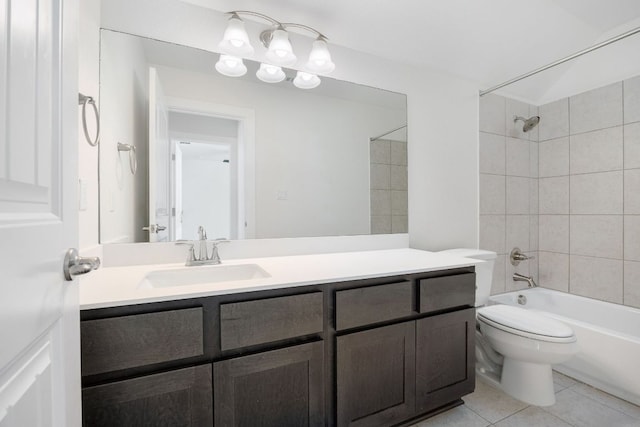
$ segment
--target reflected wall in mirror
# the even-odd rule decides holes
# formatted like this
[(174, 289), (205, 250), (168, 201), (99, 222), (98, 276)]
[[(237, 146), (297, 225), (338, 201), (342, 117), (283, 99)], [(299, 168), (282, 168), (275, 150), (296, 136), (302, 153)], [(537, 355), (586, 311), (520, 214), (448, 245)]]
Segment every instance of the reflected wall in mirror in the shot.
[[(103, 131), (100, 146), (100, 242), (105, 243), (164, 241), (197, 238), (198, 227), (203, 225), (209, 238), (265, 238), (306, 237), (407, 232), (407, 190), (406, 95), (323, 77), (320, 87), (310, 90), (297, 89), (291, 82), (294, 71), (286, 70), (288, 78), (279, 84), (263, 83), (254, 76), (259, 64), (246, 61), (249, 72), (242, 78), (224, 77), (214, 70), (218, 54), (197, 49), (102, 29), (100, 63), (100, 102)], [(138, 169), (133, 175), (128, 166), (128, 155), (117, 151), (117, 142), (136, 145)]]

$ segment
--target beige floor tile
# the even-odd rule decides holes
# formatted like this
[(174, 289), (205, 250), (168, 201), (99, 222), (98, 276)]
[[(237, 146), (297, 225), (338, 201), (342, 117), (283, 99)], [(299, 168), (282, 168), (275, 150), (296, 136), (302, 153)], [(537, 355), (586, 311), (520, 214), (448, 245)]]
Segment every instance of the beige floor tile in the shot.
[(492, 423), (497, 422), (527, 407), (527, 404), (513, 398), (498, 390), (479, 379), (476, 383), (476, 389), (474, 393), (463, 397), (466, 406), (474, 412)]
[(549, 407), (545, 407), (544, 410), (550, 413), (574, 426), (587, 427), (602, 427), (606, 426), (627, 427), (636, 427), (639, 425), (638, 420), (623, 413), (609, 407), (597, 401), (578, 393), (570, 388), (568, 388), (556, 394), (557, 401), (555, 405)]
[(640, 425), (640, 407), (592, 387), (582, 383), (577, 383), (570, 388), (572, 390), (584, 396), (588, 397), (634, 418), (638, 420), (638, 425)]
[(572, 427), (572, 426), (559, 418), (549, 413), (538, 407), (531, 406), (523, 410), (495, 424), (496, 427)]
[(574, 385), (578, 383), (576, 380), (560, 373), (556, 371), (553, 371), (553, 375), (554, 389), (556, 393)]
[(464, 406), (459, 406), (455, 408), (431, 418), (415, 424), (410, 427), (485, 427), (490, 425), (490, 423), (469, 409)]

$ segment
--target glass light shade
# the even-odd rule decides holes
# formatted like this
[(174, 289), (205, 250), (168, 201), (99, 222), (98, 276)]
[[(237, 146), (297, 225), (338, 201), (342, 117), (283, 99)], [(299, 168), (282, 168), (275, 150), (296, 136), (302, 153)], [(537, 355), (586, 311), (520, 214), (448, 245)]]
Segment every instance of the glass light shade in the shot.
[(281, 67), (263, 63), (261, 63), (259, 69), (256, 73), (257, 78), (264, 82), (271, 83), (276, 83), (280, 82), (284, 80), (286, 76), (284, 72)]
[(222, 40), (218, 46), (221, 52), (231, 55), (238, 56), (248, 55), (253, 53), (254, 49), (250, 43), (249, 38), (244, 26), (244, 22), (235, 14), (230, 18)]
[(292, 47), (289, 41), (288, 34), (284, 29), (277, 29), (272, 33), (272, 38), (269, 44), (268, 50), (265, 55), (268, 60), (273, 63), (278, 65), (287, 66), (293, 65), (297, 59), (292, 50)]
[(220, 73), (226, 76), (233, 77), (240, 77), (247, 73), (247, 69), (243, 62), (241, 58), (238, 58), (233, 56), (221, 54), (219, 59), (215, 66), (216, 70)]
[(297, 87), (301, 89), (312, 89), (320, 85), (321, 81), (319, 77), (316, 75), (300, 71), (299, 70), (296, 76), (293, 81), (293, 84)]
[(319, 38), (314, 41), (308, 62), (306, 64), (306, 68), (311, 71), (318, 73), (330, 73), (335, 69), (335, 65), (332, 61), (326, 42), (323, 38)]

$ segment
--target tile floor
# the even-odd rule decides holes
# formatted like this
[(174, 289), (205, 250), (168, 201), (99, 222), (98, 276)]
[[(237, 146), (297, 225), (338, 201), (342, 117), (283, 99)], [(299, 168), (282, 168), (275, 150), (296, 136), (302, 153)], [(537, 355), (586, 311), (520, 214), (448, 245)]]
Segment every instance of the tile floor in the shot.
[(640, 427), (640, 407), (629, 403), (558, 373), (554, 371), (554, 381), (557, 403), (549, 407), (540, 407), (530, 406), (507, 395), (478, 378), (475, 392), (463, 398), (465, 404), (432, 418), (416, 424), (411, 427), (484, 427), (488, 426), (505, 427), (620, 427), (632, 426)]

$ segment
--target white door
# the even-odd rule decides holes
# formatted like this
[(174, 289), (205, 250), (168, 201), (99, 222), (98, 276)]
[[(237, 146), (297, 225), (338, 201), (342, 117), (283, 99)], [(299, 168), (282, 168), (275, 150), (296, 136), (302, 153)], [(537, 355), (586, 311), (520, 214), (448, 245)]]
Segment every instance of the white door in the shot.
[(168, 228), (170, 216), (170, 178), (169, 174), (170, 168), (170, 156), (168, 110), (164, 101), (164, 94), (155, 68), (150, 67), (149, 72), (149, 162), (149, 242), (160, 242), (168, 240), (169, 232)]
[(77, 125), (78, 103), (77, 68), (77, 0), (0, 0), (0, 426), (80, 426), (80, 377), (78, 283), (64, 281), (62, 271), (63, 259), (68, 248), (77, 245)]

